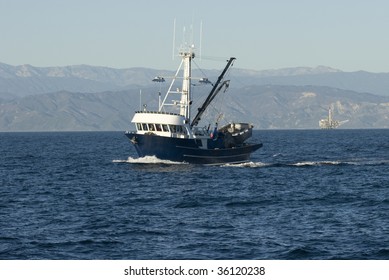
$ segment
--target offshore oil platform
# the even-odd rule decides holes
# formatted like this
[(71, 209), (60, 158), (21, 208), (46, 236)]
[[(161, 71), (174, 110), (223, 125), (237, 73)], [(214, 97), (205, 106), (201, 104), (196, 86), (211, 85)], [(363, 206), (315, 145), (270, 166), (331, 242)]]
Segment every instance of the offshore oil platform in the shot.
[(332, 116), (333, 114), (332, 109), (330, 104), (328, 111), (328, 117), (319, 121), (319, 125), (321, 129), (334, 129), (347, 122), (348, 122), (348, 120), (340, 121), (334, 120)]

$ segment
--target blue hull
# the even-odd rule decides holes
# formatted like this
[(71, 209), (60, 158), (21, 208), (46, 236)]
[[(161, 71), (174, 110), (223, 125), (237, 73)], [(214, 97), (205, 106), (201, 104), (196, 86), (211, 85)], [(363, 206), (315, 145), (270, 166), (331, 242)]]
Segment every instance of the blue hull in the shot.
[(161, 137), (161, 136), (145, 134), (138, 134), (134, 132), (128, 132), (126, 135), (134, 145), (137, 152), (140, 157), (149, 156), (155, 156), (160, 159), (181, 162), (200, 164), (218, 164), (233, 163), (246, 162), (250, 159), (250, 155), (261, 147), (262, 147), (262, 144), (244, 144), (231, 148), (226, 148), (219, 146), (222, 144), (209, 138), (208, 140), (207, 147), (202, 147), (202, 143), (200, 139), (177, 138)]

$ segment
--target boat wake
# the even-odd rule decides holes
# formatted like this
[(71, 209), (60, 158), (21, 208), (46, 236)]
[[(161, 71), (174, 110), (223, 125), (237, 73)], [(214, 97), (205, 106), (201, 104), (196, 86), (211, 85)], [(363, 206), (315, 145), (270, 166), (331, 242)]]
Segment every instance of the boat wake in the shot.
[[(389, 160), (375, 159), (377, 160), (369, 159), (356, 159), (352, 160), (344, 160), (322, 161), (309, 161), (287, 162), (253, 162), (253, 161), (241, 163), (229, 163), (220, 166), (224, 167), (247, 168), (261, 168), (284, 167), (295, 167), (299, 168), (304, 167), (310, 167), (333, 166), (358, 166), (381, 165), (389, 165)], [(189, 165), (189, 163), (181, 162), (176, 162), (167, 160), (163, 160), (158, 158), (154, 156), (147, 156), (138, 158), (129, 157), (125, 160), (114, 160), (111, 162), (116, 163), (142, 164), (169, 165)]]
[(250, 168), (254, 168), (285, 167), (309, 167), (332, 166), (358, 166), (381, 165), (389, 165), (389, 160), (383, 160), (379, 159), (375, 160), (369, 159), (357, 159), (353, 160), (345, 160), (323, 161), (308, 161), (290, 162), (274, 163), (254, 162), (250, 162), (235, 164), (226, 164), (222, 167), (238, 167)]
[(176, 165), (185, 164), (187, 163), (180, 162), (176, 162), (167, 160), (163, 160), (158, 158), (154, 156), (147, 156), (138, 158), (129, 157), (125, 160), (114, 160), (111, 162), (116, 163), (121, 163), (140, 164), (164, 164), (171, 165), (175, 164)]
[(291, 164), (289, 165), (295, 166), (299, 166), (297, 167), (303, 166), (316, 166), (333, 165), (338, 165), (345, 164), (340, 161), (302, 161), (304, 162), (299, 162)]
[(314, 166), (333, 165), (337, 165), (342, 164), (341, 162), (337, 161), (302, 161), (304, 162), (288, 163), (274, 163), (254, 162), (250, 162), (235, 164), (226, 164), (222, 166), (227, 167), (240, 167), (253, 168), (274, 167), (295, 167)]
[(253, 162), (247, 162), (243, 163), (239, 163), (233, 164), (234, 163), (228, 164), (221, 165), (224, 167), (243, 167), (252, 168), (267, 167), (272, 165), (271, 163)]

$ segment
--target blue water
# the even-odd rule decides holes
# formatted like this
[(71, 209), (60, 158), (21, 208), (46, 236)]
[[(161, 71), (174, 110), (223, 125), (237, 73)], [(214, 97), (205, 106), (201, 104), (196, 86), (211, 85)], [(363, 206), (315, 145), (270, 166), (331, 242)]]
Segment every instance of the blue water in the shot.
[(0, 133), (0, 259), (389, 259), (389, 130), (295, 130), (291, 131), (255, 131), (254, 139), (263, 141), (264, 147), (254, 154), (250, 163), (230, 166), (200, 166), (159, 161), (153, 158), (137, 159), (134, 149), (122, 132), (27, 133)]

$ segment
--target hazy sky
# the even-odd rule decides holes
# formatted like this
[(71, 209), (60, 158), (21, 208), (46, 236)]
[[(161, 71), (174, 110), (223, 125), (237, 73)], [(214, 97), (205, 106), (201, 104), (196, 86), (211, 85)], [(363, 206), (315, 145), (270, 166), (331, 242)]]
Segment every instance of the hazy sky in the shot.
[[(190, 1), (160, 0), (0, 0), (0, 62), (13, 65), (30, 64), (37, 66), (60, 66), (82, 64), (105, 66), (117, 68), (144, 67), (175, 70), (179, 60), (172, 61), (173, 23), (176, 18), (176, 39), (177, 47), (181, 43), (184, 25), (188, 31), (193, 25), (195, 45), (199, 47), (200, 35), (200, 22), (203, 22), (202, 52), (203, 56), (217, 58), (238, 57), (234, 67), (259, 70), (301, 66), (315, 67), (319, 65), (325, 65), (347, 71), (367, 70), (373, 72), (389, 72), (389, 1), (385, 0), (310, 0), (196, 0)], [(217, 68), (221, 63), (203, 59), (200, 64), (205, 68)]]

